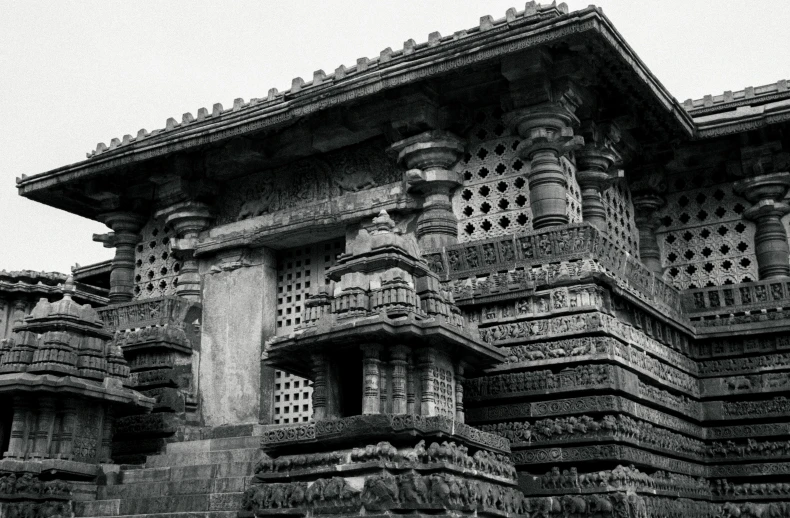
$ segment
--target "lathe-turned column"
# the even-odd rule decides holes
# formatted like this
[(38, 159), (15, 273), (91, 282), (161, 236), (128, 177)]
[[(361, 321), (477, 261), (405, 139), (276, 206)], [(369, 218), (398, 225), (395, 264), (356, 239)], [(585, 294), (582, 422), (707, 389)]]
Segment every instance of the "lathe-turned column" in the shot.
[(392, 414), (405, 414), (407, 411), (407, 380), (408, 348), (402, 345), (396, 345), (391, 348), (390, 354), (391, 358), (390, 362), (392, 366), (391, 372), (392, 380)]
[(435, 380), (436, 371), (435, 360), (435, 353), (431, 350), (421, 350), (418, 354), (418, 366), (420, 378), (421, 396), (420, 414), (424, 416), (432, 416), (436, 415), (436, 403)]
[(205, 204), (197, 202), (183, 202), (158, 212), (156, 216), (165, 216), (167, 224), (171, 225), (178, 237), (171, 240), (171, 249), (181, 260), (182, 264), (176, 289), (177, 295), (195, 301), (201, 301), (201, 279), (197, 262), (194, 257), (194, 252), (199, 234), (208, 227), (212, 218), (208, 208)]
[(568, 223), (567, 206), (567, 180), (560, 162), (560, 157), (569, 152), (580, 147), (585, 141), (581, 136), (574, 136), (572, 127), (578, 124), (578, 120), (573, 113), (560, 103), (550, 103), (517, 110), (506, 115), (506, 119), (523, 140), (517, 148), (518, 155), (531, 163), (527, 176), (530, 192), (530, 201), (533, 218), (532, 229), (539, 229)]
[(663, 275), (663, 268), (661, 264), (661, 255), (658, 243), (656, 231), (660, 223), (656, 215), (656, 211), (664, 205), (664, 198), (656, 194), (641, 194), (633, 197), (632, 201), (634, 208), (634, 217), (639, 235), (639, 253), (641, 261), (646, 267), (660, 276)]
[(410, 192), (423, 196), (422, 210), (417, 220), (416, 235), (420, 246), (424, 249), (438, 248), (457, 243), (458, 221), (452, 209), (451, 196), (453, 192), (463, 181), (462, 175), (452, 169), (464, 153), (465, 145), (461, 139), (446, 131), (435, 130), (426, 132), (397, 142), (390, 148), (392, 152), (397, 153), (397, 160), (408, 168), (406, 177)]
[(465, 422), (465, 416), (463, 398), (463, 383), (465, 380), (464, 373), (465, 371), (464, 366), (464, 362), (458, 362), (455, 368), (455, 389), (456, 421), (463, 423)]
[(93, 234), (93, 240), (103, 243), (106, 248), (115, 248), (115, 256), (112, 262), (109, 297), (111, 304), (115, 304), (132, 301), (134, 292), (135, 247), (140, 238), (139, 231), (144, 223), (144, 218), (133, 212), (116, 211), (101, 215), (101, 220), (114, 231), (106, 234)]
[(327, 418), (327, 368), (326, 357), (322, 354), (311, 354), (313, 381), (312, 403), (313, 415), (313, 420), (318, 421)]
[(744, 211), (743, 217), (755, 222), (756, 228), (754, 244), (758, 266), (758, 273), (761, 280), (766, 279), (790, 276), (790, 249), (785, 228), (781, 221), (783, 215), (790, 213), (790, 206), (782, 201), (790, 188), (790, 173), (785, 172), (758, 176), (740, 181), (735, 186), (736, 193), (743, 196), (754, 205)]
[(577, 168), (576, 179), (581, 190), (583, 219), (602, 231), (606, 231), (606, 211), (602, 198), (602, 192), (618, 177), (619, 171), (613, 167), (621, 161), (620, 154), (612, 147), (619, 139), (619, 132), (613, 124), (599, 125), (589, 122), (584, 125), (583, 132), (585, 143), (575, 154)]
[(376, 344), (369, 344), (362, 347), (363, 357), (363, 378), (364, 382), (362, 408), (362, 414), (380, 414), (380, 361), (379, 357), (381, 348)]

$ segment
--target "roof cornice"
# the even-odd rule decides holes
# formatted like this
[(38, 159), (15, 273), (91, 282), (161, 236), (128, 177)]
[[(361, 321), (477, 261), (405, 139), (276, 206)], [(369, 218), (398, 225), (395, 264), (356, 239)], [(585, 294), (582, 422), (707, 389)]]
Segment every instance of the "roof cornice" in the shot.
[(224, 111), (218, 104), (211, 115), (204, 109), (199, 110), (197, 119), (186, 113), (180, 124), (170, 118), (165, 129), (148, 133), (142, 130), (135, 139), (127, 135), (123, 140), (115, 139), (105, 152), (101, 146), (89, 159), (33, 176), (17, 179), (19, 193), (25, 196), (73, 181), (88, 178), (116, 168), (226, 140), (236, 136), (285, 125), (312, 113), (353, 102), (380, 92), (438, 76), (448, 72), (584, 33), (596, 34), (602, 37), (617, 54), (649, 87), (655, 99), (673, 117), (681, 131), (691, 137), (694, 133), (694, 126), (690, 117), (647, 68), (599, 9), (593, 6), (563, 15), (560, 7), (539, 7), (531, 14), (510, 10), (505, 18), (498, 20), (482, 17), (480, 26), (443, 38), (434, 32), (427, 43), (417, 44), (408, 39), (402, 50), (393, 52), (386, 48), (378, 58), (357, 60), (358, 65), (347, 70), (342, 67), (328, 77), (318, 70), (309, 84), (296, 77), (291, 90), (280, 93), (272, 89), (267, 99), (254, 99), (249, 104), (237, 99), (232, 109)]

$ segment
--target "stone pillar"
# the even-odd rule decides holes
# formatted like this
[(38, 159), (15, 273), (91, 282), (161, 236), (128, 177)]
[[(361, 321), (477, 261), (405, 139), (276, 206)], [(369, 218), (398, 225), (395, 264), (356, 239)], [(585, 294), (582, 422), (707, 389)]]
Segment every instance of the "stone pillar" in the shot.
[(391, 365), (392, 383), (391, 381), (392, 391), (392, 414), (403, 414), (407, 413), (407, 360), (409, 349), (405, 346), (401, 345), (397, 345), (391, 348)]
[(757, 259), (759, 276), (760, 280), (773, 278), (790, 276), (790, 249), (786, 231), (781, 221), (783, 215), (790, 213), (790, 206), (782, 201), (790, 186), (790, 173), (775, 173), (748, 178), (739, 182), (735, 185), (735, 192), (745, 198), (754, 205), (744, 211), (743, 217), (755, 222), (756, 226), (755, 241), (754, 245)]
[(105, 405), (104, 414), (102, 425), (101, 442), (99, 453), (99, 462), (104, 463), (111, 463), (112, 451), (111, 445), (112, 443), (112, 433), (114, 416), (113, 407), (110, 405)]
[(33, 444), (33, 448), (32, 456), (39, 458), (48, 458), (50, 442), (54, 430), (55, 418), (55, 402), (53, 398), (49, 397), (39, 397), (37, 400), (37, 420), (35, 432), (35, 437), (30, 437)]
[(315, 421), (326, 419), (327, 415), (327, 366), (326, 357), (322, 354), (313, 354), (311, 357), (312, 363), (313, 385), (312, 399), (313, 419)]
[(465, 144), (461, 139), (446, 131), (435, 130), (426, 132), (397, 142), (390, 148), (392, 152), (397, 153), (397, 160), (407, 168), (406, 177), (410, 192), (423, 196), (422, 210), (417, 220), (416, 236), (422, 249), (430, 249), (439, 248), (457, 243), (458, 221), (452, 209), (451, 195), (455, 189), (462, 184), (463, 178), (459, 172), (452, 170), (465, 151)]
[(465, 379), (464, 374), (464, 366), (463, 362), (459, 362), (456, 366), (455, 379), (455, 395), (456, 417), (456, 421), (463, 423), (465, 422), (465, 417), (463, 399), (463, 383)]
[(73, 398), (68, 398), (63, 401), (63, 412), (58, 453), (61, 459), (71, 460), (73, 457), (73, 446), (74, 434), (77, 417), (77, 403)]
[(167, 224), (171, 225), (178, 237), (171, 240), (171, 249), (181, 260), (182, 264), (178, 279), (178, 285), (176, 289), (176, 294), (187, 299), (199, 302), (201, 298), (201, 278), (194, 252), (197, 242), (199, 233), (208, 227), (212, 218), (208, 208), (205, 204), (197, 202), (185, 202), (177, 204), (157, 213), (157, 217), (164, 216)]
[(656, 215), (656, 211), (664, 205), (664, 198), (655, 194), (643, 194), (634, 196), (632, 200), (634, 208), (635, 223), (637, 227), (639, 235), (639, 253), (642, 263), (649, 269), (659, 276), (663, 276), (663, 268), (661, 262), (661, 255), (658, 243), (656, 231), (660, 223)]
[(518, 155), (530, 163), (530, 167), (527, 176), (530, 192), (530, 202), (533, 215), (533, 229), (539, 229), (568, 223), (566, 194), (567, 190), (567, 181), (560, 162), (560, 157), (582, 145), (585, 141), (581, 136), (574, 136), (572, 127), (578, 124), (578, 120), (573, 113), (560, 103), (548, 103), (518, 110), (508, 113), (506, 119), (523, 140), (517, 148)]
[(261, 414), (261, 393), (264, 386), (270, 386), (271, 380), (263, 380), (260, 360), (264, 342), (275, 335), (277, 292), (276, 258), (273, 250), (261, 249), (239, 251), (234, 260), (228, 261), (230, 255), (199, 260), (203, 291), (200, 351), (192, 351), (199, 356), (197, 380), (202, 414), (206, 426), (266, 422), (270, 418)]
[(417, 411), (416, 405), (415, 368), (413, 360), (413, 356), (409, 353), (407, 360), (406, 389), (406, 413), (410, 415), (415, 415)]
[(111, 304), (117, 304), (133, 300), (134, 290), (135, 247), (140, 238), (138, 232), (145, 222), (144, 218), (135, 213), (129, 212), (115, 211), (101, 215), (101, 220), (114, 231), (107, 234), (93, 234), (93, 240), (104, 243), (105, 248), (116, 248), (115, 256), (112, 262), (109, 297)]
[(420, 414), (424, 416), (432, 416), (436, 415), (435, 371), (435, 353), (431, 350), (420, 350), (418, 360), (420, 377), (421, 391), (421, 397)]
[(620, 154), (612, 147), (620, 138), (619, 130), (612, 124), (598, 125), (588, 121), (581, 130), (585, 140), (585, 145), (575, 153), (577, 169), (576, 178), (581, 190), (583, 219), (602, 231), (607, 231), (606, 220), (606, 211), (602, 199), (602, 193), (618, 175), (619, 171), (613, 167), (621, 161)]
[(363, 380), (364, 385), (363, 390), (362, 414), (376, 414), (380, 413), (380, 398), (379, 371), (380, 361), (379, 356), (381, 347), (376, 344), (369, 344), (361, 347), (363, 354)]
[(21, 396), (14, 396), (13, 403), (13, 413), (8, 450), (3, 455), (4, 458), (12, 458), (23, 459), (27, 452), (30, 412), (30, 402), (25, 398)]

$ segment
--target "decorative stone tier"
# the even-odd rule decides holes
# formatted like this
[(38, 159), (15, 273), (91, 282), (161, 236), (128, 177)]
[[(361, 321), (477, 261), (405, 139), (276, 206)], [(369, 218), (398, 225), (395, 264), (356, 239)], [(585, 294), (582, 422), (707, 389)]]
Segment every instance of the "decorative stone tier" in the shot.
[(131, 385), (140, 392), (155, 399), (154, 414), (121, 418), (112, 448), (125, 463), (139, 463), (145, 461), (145, 455), (162, 452), (167, 442), (174, 440), (179, 431), (184, 432), (186, 428), (198, 426), (199, 409), (194, 387), (193, 355), (200, 353), (200, 323), (202, 312), (202, 304), (176, 296), (166, 296), (108, 306), (97, 311), (106, 327), (113, 333), (113, 344), (120, 347), (128, 361)]
[[(680, 293), (644, 266), (639, 259), (622, 252), (604, 233), (587, 223), (560, 226), (522, 234), (507, 235), (499, 238), (450, 246), (437, 250), (424, 251), (423, 255), (434, 272), (444, 281), (454, 281), (460, 279), (471, 279), (479, 275), (522, 269), (529, 273), (531, 268), (567, 262), (590, 261), (594, 264), (593, 271), (604, 272), (612, 277), (618, 287), (642, 300), (677, 321), (682, 322)], [(510, 283), (477, 287), (477, 282), (468, 295), (457, 297), (459, 304), (479, 293), (506, 293), (514, 286)], [(526, 289), (522, 281), (515, 289)], [(558, 271), (556, 276), (561, 276), (563, 272)]]
[(386, 439), (394, 443), (409, 441), (416, 437), (437, 440), (456, 440), (477, 448), (483, 448), (505, 454), (510, 452), (508, 441), (499, 435), (484, 432), (444, 416), (425, 416), (405, 414), (379, 414), (377, 415), (361, 415), (338, 419), (329, 419), (306, 424), (274, 427), (264, 433), (261, 443), (265, 451), (287, 452), (292, 449), (296, 451), (307, 451), (311, 444), (327, 444), (340, 447), (357, 444), (361, 441), (380, 440)]
[(396, 342), (406, 344), (413, 342), (426, 341), (440, 350), (460, 353), (462, 361), (474, 362), (479, 367), (493, 364), (502, 357), (496, 348), (482, 343), (468, 330), (455, 324), (449, 325), (441, 314), (429, 319), (421, 319), (411, 314), (395, 318), (391, 318), (384, 313), (375, 315), (349, 320), (334, 318), (322, 320), (314, 327), (298, 331), (290, 336), (270, 341), (264, 354), (267, 362), (304, 377), (311, 377), (311, 355), (318, 353), (331, 353), (335, 357), (343, 348), (356, 347), (361, 345)]

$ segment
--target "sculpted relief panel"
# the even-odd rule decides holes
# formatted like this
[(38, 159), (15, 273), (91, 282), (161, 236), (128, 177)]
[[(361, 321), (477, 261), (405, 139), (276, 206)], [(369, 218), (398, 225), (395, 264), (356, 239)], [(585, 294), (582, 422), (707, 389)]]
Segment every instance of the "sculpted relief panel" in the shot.
[(401, 172), (394, 160), (385, 154), (385, 144), (369, 142), (317, 156), (305, 158), (283, 166), (259, 172), (236, 180), (221, 196), (217, 204), (219, 212), (216, 223), (221, 224), (252, 218), (263, 214), (286, 210), (331, 199), (349, 192), (356, 192), (378, 186), (401, 181)]

